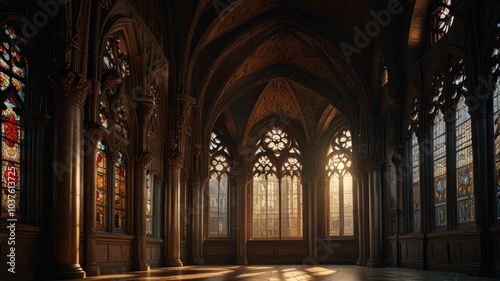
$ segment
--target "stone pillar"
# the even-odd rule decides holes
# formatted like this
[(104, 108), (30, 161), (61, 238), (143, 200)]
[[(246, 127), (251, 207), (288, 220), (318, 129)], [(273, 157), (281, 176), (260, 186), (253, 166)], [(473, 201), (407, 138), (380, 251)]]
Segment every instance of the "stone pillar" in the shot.
[(316, 173), (310, 172), (304, 172), (303, 175), (303, 183), (305, 183), (307, 187), (308, 195), (308, 233), (309, 251), (309, 255), (307, 259), (307, 264), (317, 264), (321, 261), (318, 258), (318, 228), (317, 230), (318, 222), (317, 216), (318, 214), (318, 202), (317, 185), (320, 175)]
[(54, 90), (54, 137), (53, 141), (54, 149), (54, 161), (52, 165), (54, 171), (52, 197), (52, 243), (51, 248), (52, 274), (51, 278), (60, 279), (83, 278), (85, 274), (80, 265), (80, 215), (82, 167), (82, 117), (83, 105), (90, 90), (90, 81), (81, 75), (70, 70), (62, 70), (49, 76)]
[(354, 168), (357, 183), (358, 205), (357, 203), (358, 209), (357, 216), (359, 228), (358, 230), (359, 256), (356, 265), (365, 266), (369, 258), (369, 251), (368, 249), (369, 245), (368, 241), (369, 230), (366, 225), (367, 225), (368, 212), (367, 209), (368, 204), (367, 197), (367, 193), (368, 189), (366, 185), (365, 174), (364, 170)]
[(133, 201), (134, 209), (134, 219), (133, 266), (136, 270), (143, 271), (149, 270), (149, 266), (146, 255), (146, 199), (147, 177), (147, 167), (152, 159), (152, 155), (147, 148), (148, 140), (147, 140), (149, 132), (148, 125), (153, 113), (155, 107), (153, 98), (149, 96), (142, 96), (137, 99), (138, 106), (139, 140), (138, 146), (140, 151), (136, 162), (135, 176), (134, 197)]
[[(45, 164), (44, 160), (46, 157), (44, 154), (44, 131), (49, 119), (49, 117), (45, 111), (41, 111), (32, 113), (32, 127), (34, 132), (33, 143), (33, 176), (32, 176), (34, 191), (34, 197), (31, 206), (26, 206), (32, 209), (26, 213), (34, 214), (33, 221), (33, 225), (41, 225), (43, 214), (43, 208), (40, 207), (40, 202), (44, 202), (43, 197), (47, 195), (42, 194), (44, 179), (45, 176), (43, 172), (43, 168)], [(37, 211), (30, 211), (35, 210)]]
[(192, 106), (195, 101), (192, 97), (180, 94), (173, 96), (172, 107), (170, 111), (172, 117), (169, 126), (171, 128), (169, 132), (170, 146), (168, 160), (168, 174), (166, 198), (166, 209), (167, 221), (166, 234), (167, 244), (165, 266), (182, 266), (183, 264), (180, 258), (181, 246), (180, 233), (181, 229), (180, 218), (180, 207), (181, 169), (184, 165), (185, 156), (186, 136), (189, 132), (190, 128), (189, 124), (191, 120)]
[[(488, 167), (491, 167), (488, 156), (493, 153), (488, 150), (488, 138), (483, 137), (487, 134), (487, 124), (486, 103), (489, 93), (483, 93), (483, 99), (474, 105), (469, 104), (469, 111), (471, 115), (472, 129), (472, 140), (474, 147), (473, 154), (474, 172), (474, 202), (475, 226), (480, 232), (480, 264), (469, 264), (468, 273), (474, 276), (492, 276), (494, 266), (493, 262), (495, 254), (493, 246), (494, 240), (489, 232), (490, 223), (494, 223), (494, 219), (491, 214), (495, 214), (495, 202), (490, 198), (496, 198), (493, 194), (492, 185), (488, 177)], [(482, 98), (476, 92), (477, 99)]]
[(100, 269), (97, 263), (96, 254), (96, 240), (97, 236), (96, 229), (96, 160), (97, 142), (101, 139), (103, 132), (99, 124), (88, 124), (85, 129), (84, 133), (86, 142), (89, 142), (86, 146), (88, 150), (84, 157), (84, 176), (85, 174), (84, 183), (84, 237), (85, 241), (84, 246), (84, 265), (87, 276), (96, 276), (100, 275)]
[(252, 181), (252, 177), (246, 174), (236, 175), (237, 187), (237, 211), (236, 209), (237, 215), (237, 242), (237, 255), (236, 264), (241, 265), (248, 265), (247, 252), (247, 234), (249, 230), (248, 227), (247, 199), (246, 201), (249, 183), (250, 185)]
[(372, 154), (366, 158), (366, 167), (368, 174), (369, 202), (369, 222), (370, 252), (370, 257), (366, 265), (372, 267), (384, 267), (385, 263), (383, 259), (381, 250), (382, 244), (382, 197), (381, 193), (382, 189), (381, 182), (382, 178), (381, 173), (382, 166), (384, 159), (382, 155)]
[(144, 151), (140, 153), (136, 162), (134, 196), (134, 236), (133, 249), (134, 247), (133, 256), (133, 266), (136, 270), (143, 271), (149, 270), (149, 265), (146, 259), (146, 197), (147, 173), (147, 165), (152, 161), (152, 153)]
[[(191, 206), (193, 210), (192, 215), (192, 241), (191, 245), (192, 253), (192, 263), (196, 265), (201, 265), (205, 263), (203, 256), (203, 231), (202, 222), (203, 204), (202, 206), (203, 190), (202, 186), (206, 182), (207, 176), (197, 173), (192, 175), (192, 190), (193, 194), (192, 201), (192, 206)], [(195, 150), (200, 150), (202, 147), (195, 147)], [(197, 151), (194, 151), (195, 155), (197, 154)]]
[(180, 258), (180, 189), (181, 181), (180, 176), (180, 171), (184, 164), (184, 154), (179, 152), (171, 155), (168, 160), (167, 193), (166, 199), (167, 215), (167, 229), (166, 238), (167, 244), (165, 266), (171, 266), (173, 267), (184, 266)]

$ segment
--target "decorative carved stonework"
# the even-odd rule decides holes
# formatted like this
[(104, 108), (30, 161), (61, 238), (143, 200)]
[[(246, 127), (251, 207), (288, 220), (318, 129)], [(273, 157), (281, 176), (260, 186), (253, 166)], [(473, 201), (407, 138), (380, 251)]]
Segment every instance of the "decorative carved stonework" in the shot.
[(143, 96), (138, 99), (139, 109), (139, 118), (141, 121), (141, 125), (143, 126), (147, 126), (153, 114), (155, 107), (154, 101), (153, 97), (147, 96)]
[(368, 172), (372, 172), (381, 170), (385, 162), (384, 156), (379, 154), (372, 154), (365, 157), (365, 167), (367, 171)]
[(146, 167), (151, 161), (153, 157), (152, 153), (148, 151), (145, 151), (141, 152), (137, 160), (136, 164), (141, 167)]
[(115, 87), (123, 82), (123, 80), (120, 74), (116, 70), (112, 69), (109, 69), (104, 75), (102, 81), (103, 79), (102, 86), (102, 92), (104, 93), (108, 93), (110, 89), (114, 89)]
[(86, 141), (89, 141), (95, 147), (97, 143), (102, 137), (105, 133), (103, 127), (98, 124), (92, 123), (90, 125), (90, 123), (85, 126), (83, 131), (84, 135)]
[(399, 108), (403, 106), (402, 102), (403, 98), (404, 88), (401, 86), (395, 86), (397, 87), (393, 87), (387, 91), (386, 99), (388, 103), (392, 106), (396, 108)]
[(172, 152), (168, 158), (168, 165), (171, 167), (178, 168), (182, 168), (184, 165), (185, 156), (183, 153), (179, 152)]
[(56, 99), (66, 99), (77, 102), (79, 105), (83, 106), (86, 98), (90, 92), (91, 88), (91, 81), (86, 78), (82, 75), (73, 71), (65, 69), (65, 70), (50, 74), (48, 78), (51, 82), (54, 92)]
[(50, 118), (50, 117), (47, 113), (43, 112), (36, 111), (32, 113), (32, 118), (33, 122), (32, 123), (35, 130), (43, 131), (48, 123), (48, 121)]
[(246, 188), (248, 185), (252, 180), (252, 175), (248, 174), (237, 174), (239, 175), (235, 175), (234, 177), (236, 181), (236, 186), (239, 188)]

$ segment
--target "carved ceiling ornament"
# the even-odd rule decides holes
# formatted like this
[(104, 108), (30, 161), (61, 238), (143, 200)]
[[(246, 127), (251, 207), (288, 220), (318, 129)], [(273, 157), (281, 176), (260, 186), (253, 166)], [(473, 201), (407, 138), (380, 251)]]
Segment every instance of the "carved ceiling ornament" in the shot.
[(201, 44), (201, 46), (205, 46), (223, 34), (237, 27), (241, 24), (249, 20), (255, 16), (271, 9), (282, 1), (278, 0), (270, 0), (248, 1), (222, 0), (216, 0), (211, 2), (219, 16), (217, 18), (209, 29), (210, 31)]
[(321, 59), (316, 56), (311, 50), (302, 44), (285, 31), (280, 31), (270, 38), (249, 56), (247, 60), (241, 65), (229, 81), (225, 88), (227, 89), (237, 81), (250, 74), (266, 67), (267, 66), (280, 63), (294, 65), (298, 68), (315, 74), (330, 82), (336, 81), (335, 77)]
[(268, 117), (276, 115), (279, 115), (281, 120), (288, 118), (297, 121), (301, 124), (303, 124), (304, 120), (300, 106), (297, 101), (295, 94), (286, 79), (279, 77), (271, 80), (261, 94), (255, 105), (248, 121), (245, 136), (252, 129), (254, 125)]

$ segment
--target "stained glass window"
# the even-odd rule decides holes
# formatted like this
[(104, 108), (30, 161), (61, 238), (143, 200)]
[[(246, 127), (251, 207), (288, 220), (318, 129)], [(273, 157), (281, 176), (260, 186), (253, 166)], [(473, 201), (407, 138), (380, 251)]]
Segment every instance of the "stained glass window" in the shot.
[(127, 113), (125, 105), (122, 103), (120, 103), (117, 108), (115, 124), (115, 131), (121, 136), (127, 139), (129, 138), (128, 129), (127, 123), (128, 123)]
[(106, 210), (107, 206), (107, 160), (106, 147), (102, 141), (99, 141), (97, 145), (96, 166), (97, 171), (96, 176), (96, 228), (106, 228), (107, 226), (106, 220), (107, 212)]
[(330, 236), (350, 236), (354, 235), (354, 216), (353, 193), (353, 181), (350, 170), (352, 164), (351, 160), (352, 148), (352, 142), (350, 130), (342, 130), (334, 137), (327, 156), (328, 162), (326, 166), (329, 190), (329, 219), (328, 223)]
[(295, 239), (302, 238), (302, 196), (301, 174), (302, 168), (301, 159), (298, 147), (296, 143), (285, 131), (278, 127), (274, 127), (266, 133), (258, 143), (253, 165), (252, 216), (252, 239)]
[(129, 64), (128, 59), (128, 53), (126, 44), (124, 42), (123, 37), (121, 32), (113, 34), (105, 43), (105, 48), (103, 58), (103, 65), (105, 69), (114, 69), (119, 73), (122, 78), (130, 74)]
[(3, 91), (7, 89), (11, 86), (15, 91), (20, 99), (24, 102), (25, 96), (25, 84), (28, 64), (26, 59), (21, 54), (20, 46), (14, 44), (14, 42), (19, 41), (16, 31), (11, 27), (4, 24), (3, 29), (4, 35), (0, 36), (0, 38), (5, 38), (0, 45), (0, 91)]
[(434, 193), (435, 215), (435, 224), (436, 228), (441, 228), (447, 226), (447, 207), (446, 203), (447, 199), (446, 160), (446, 124), (444, 120), (444, 116), (442, 112), (445, 101), (444, 92), (444, 74), (441, 73), (434, 76), (433, 81), (433, 87), (434, 91), (431, 103), (431, 109), (429, 113), (433, 116), (433, 156), (434, 178)]
[(500, 72), (500, 23), (497, 23), (496, 28), (496, 38), (494, 47), (492, 52), (491, 59), (492, 60), (491, 73), (496, 79), (496, 87), (494, 92), (493, 103), (493, 113), (494, 111), (493, 120), (494, 128), (495, 166), (495, 176), (496, 190), (497, 206), (496, 210), (497, 212), (496, 216), (499, 223), (500, 221), (500, 78), (499, 80)]
[(411, 139), (412, 163), (412, 197), (413, 207), (412, 205), (413, 219), (412, 224), (413, 226), (413, 230), (420, 230), (420, 159), (418, 138), (414, 132)]
[(19, 109), (14, 99), (11, 98), (4, 101), (2, 108), (1, 126), (2, 134), (2, 198), (1, 217), (17, 218), (21, 218), (21, 170), (22, 148), (22, 142), (24, 138), (24, 131), (19, 113)]
[(209, 237), (214, 238), (225, 238), (229, 237), (229, 175), (230, 170), (228, 149), (223, 143), (222, 139), (215, 133), (212, 133), (211, 137), (211, 141), (209, 149), (211, 157), (210, 168), (211, 176), (209, 182)]
[(467, 91), (464, 83), (466, 79), (464, 62), (461, 59), (458, 64), (453, 67), (456, 72), (453, 82), (453, 89), (451, 99), (457, 100), (456, 111), (456, 125), (455, 129), (456, 139), (456, 189), (457, 213), (458, 223), (462, 224), (474, 221), (474, 196), (473, 173), (473, 156), (471, 118), (468, 112), (468, 108), (465, 103), (465, 96), (462, 94)]
[(151, 175), (149, 171), (148, 172), (146, 178), (146, 235), (153, 235), (153, 189), (152, 187), (153, 183)]
[(449, 30), (453, 24), (454, 19), (454, 15), (452, 13), (451, 8), (452, 4), (452, 0), (436, 0), (435, 10), (432, 13), (432, 25), (433, 31), (432, 29), (433, 41), (434, 43), (438, 42)]
[(21, 218), (22, 174), (22, 168), (24, 132), (22, 113), (22, 109), (25, 98), (25, 85), (27, 74), (28, 62), (22, 54), (20, 46), (14, 43), (20, 41), (14, 28), (5, 24), (1, 29), (0, 38), (0, 68), (1, 120), (2, 142), (2, 164), (1, 211), (0, 216), (8, 218)]
[(125, 230), (126, 208), (126, 172), (126, 165), (123, 153), (119, 151), (118, 155), (118, 159), (115, 164), (115, 180), (114, 203), (114, 222), (115, 230)]

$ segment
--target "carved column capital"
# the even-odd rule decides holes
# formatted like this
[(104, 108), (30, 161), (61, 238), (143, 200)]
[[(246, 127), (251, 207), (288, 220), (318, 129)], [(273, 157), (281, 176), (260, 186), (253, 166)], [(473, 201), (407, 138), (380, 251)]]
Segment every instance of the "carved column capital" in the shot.
[(105, 133), (104, 129), (100, 125), (93, 123), (87, 123), (83, 129), (85, 140), (90, 142), (95, 147), (97, 143), (102, 137)]
[(181, 152), (171, 152), (168, 158), (168, 163), (169, 167), (178, 168), (182, 168), (184, 165), (185, 155)]
[(302, 178), (306, 184), (310, 187), (317, 187), (317, 185), (322, 173), (321, 173), (317, 171), (307, 171), (302, 173)]
[(141, 121), (141, 125), (143, 126), (147, 126), (153, 114), (155, 107), (155, 102), (152, 96), (142, 96), (138, 99), (139, 109), (139, 118)]
[(377, 154), (371, 154), (366, 157), (365, 158), (365, 168), (367, 171), (368, 172), (373, 172), (379, 170), (381, 170), (383, 165), (385, 162), (383, 155)]
[(136, 164), (141, 167), (146, 167), (151, 161), (153, 157), (152, 153), (148, 151), (143, 151), (142, 153), (141, 151), (137, 160)]
[(50, 74), (48, 78), (51, 82), (54, 92), (56, 99), (61, 99), (73, 101), (77, 103), (83, 107), (86, 98), (90, 92), (91, 88), (91, 81), (82, 75), (76, 72), (71, 70), (66, 69)]

